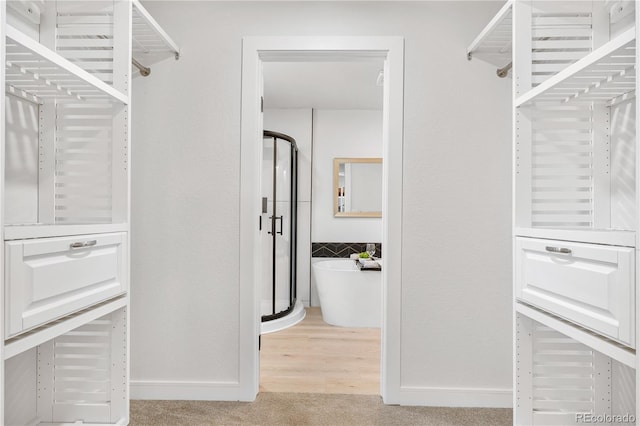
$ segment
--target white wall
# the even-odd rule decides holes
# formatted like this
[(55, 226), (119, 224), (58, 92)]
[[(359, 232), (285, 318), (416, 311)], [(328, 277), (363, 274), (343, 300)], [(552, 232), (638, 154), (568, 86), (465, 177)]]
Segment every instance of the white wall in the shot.
[[(312, 242), (382, 242), (382, 222), (380, 218), (334, 217), (334, 190), (333, 159), (339, 157), (382, 157), (382, 110), (329, 110), (314, 110), (313, 176), (312, 187)], [(377, 191), (375, 187), (370, 191)]]
[(495, 78), (495, 67), (465, 58), (464, 50), (504, 2), (308, 2), (293, 4), (289, 2), (145, 2), (149, 10), (182, 47), (181, 60), (154, 65), (151, 76), (134, 80), (133, 133), (133, 173), (131, 353), (132, 397), (236, 399), (238, 394), (238, 359), (242, 349), (238, 342), (239, 268), (246, 267), (239, 258), (240, 82), (242, 36), (254, 35), (362, 35), (403, 36), (405, 40), (405, 65), (401, 383), (406, 404), (509, 404), (511, 383), (511, 301), (510, 80)]
[(384, 65), (382, 60), (378, 58), (371, 58), (365, 61), (317, 62), (263, 62), (264, 92), (264, 105), (267, 109), (276, 108), (355, 109), (380, 109), (383, 101), (383, 91), (381, 86), (377, 86), (377, 78)]

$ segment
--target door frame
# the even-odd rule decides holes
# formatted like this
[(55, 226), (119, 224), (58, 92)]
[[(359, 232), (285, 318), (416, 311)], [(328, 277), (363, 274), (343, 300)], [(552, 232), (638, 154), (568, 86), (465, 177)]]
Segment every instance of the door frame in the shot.
[(400, 342), (401, 338), (402, 220), (404, 63), (404, 38), (398, 37), (247, 37), (243, 38), (242, 61), (242, 89), (240, 167), (240, 225), (239, 316), (239, 368), (238, 375), (241, 401), (254, 401), (259, 389), (259, 354), (260, 314), (261, 246), (258, 222), (261, 210), (260, 172), (262, 161), (262, 125), (261, 102), (263, 78), (262, 62), (323, 61), (355, 61), (370, 58), (384, 58), (383, 109), (383, 128), (382, 241), (384, 252), (384, 267), (382, 271), (383, 301), (381, 351), (381, 396), (386, 404), (400, 404)]

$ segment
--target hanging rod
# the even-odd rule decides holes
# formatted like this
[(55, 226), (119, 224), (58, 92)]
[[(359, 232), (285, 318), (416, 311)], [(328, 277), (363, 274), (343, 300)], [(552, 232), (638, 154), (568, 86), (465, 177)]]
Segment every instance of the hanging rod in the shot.
[(511, 62), (509, 63), (503, 67), (496, 70), (496, 73), (498, 77), (503, 78), (507, 77), (508, 74), (512, 67), (513, 63), (514, 62)]
[(147, 76), (151, 73), (151, 69), (148, 67), (146, 67), (141, 64), (134, 58), (132, 58), (132, 65), (139, 69), (141, 75), (146, 77)]
[[(513, 65), (513, 62), (509, 63), (503, 67), (496, 70), (496, 73), (498, 77), (503, 78), (507, 77), (507, 76)], [(543, 51), (543, 49), (532, 49), (532, 52), (539, 52)], [(544, 41), (545, 41), (550, 39), (550, 37), (544, 37), (540, 39)], [(469, 61), (470, 60), (470, 56), (468, 56)]]

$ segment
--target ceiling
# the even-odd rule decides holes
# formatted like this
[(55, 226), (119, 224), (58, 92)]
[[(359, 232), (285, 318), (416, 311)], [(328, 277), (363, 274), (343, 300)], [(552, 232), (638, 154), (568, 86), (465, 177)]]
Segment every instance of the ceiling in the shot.
[(376, 81), (380, 72), (383, 68), (383, 61), (378, 58), (364, 61), (340, 62), (264, 62), (264, 102), (265, 108), (307, 108), (330, 109), (382, 109), (383, 88), (377, 85)]

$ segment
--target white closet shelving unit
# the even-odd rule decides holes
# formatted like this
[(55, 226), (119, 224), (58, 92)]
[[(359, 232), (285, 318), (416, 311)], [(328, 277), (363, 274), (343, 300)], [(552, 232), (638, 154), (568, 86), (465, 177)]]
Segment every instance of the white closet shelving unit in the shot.
[[(143, 6), (130, 0), (92, 1), (53, 0), (9, 1), (0, 3), (1, 60), (5, 65), (1, 76), (5, 86), (5, 96), (0, 103), (0, 112), (4, 118), (4, 130), (0, 136), (2, 172), (0, 176), (1, 221), (4, 243), (0, 245), (3, 289), (0, 293), (2, 345), (0, 349), (0, 423), (10, 425), (61, 424), (127, 424), (129, 420), (129, 316), (130, 120), (130, 97), (132, 53), (132, 18)], [(165, 34), (145, 11), (156, 32)]]
[(477, 58), (496, 66), (500, 70), (505, 69), (505, 74), (498, 74), (505, 77), (510, 68), (512, 60), (512, 18), (513, 0), (508, 0), (496, 15), (475, 39), (467, 49), (467, 59), (470, 60)]
[[(150, 71), (148, 67), (150, 65), (170, 57), (179, 59), (180, 53), (178, 46), (159, 25), (138, 0), (133, 0), (133, 14), (132, 18), (133, 32), (132, 36), (133, 48), (133, 55), (134, 59), (140, 67), (138, 70), (148, 75)], [(133, 75), (140, 75), (140, 72)]]
[[(508, 7), (512, 18), (513, 57), (501, 60), (513, 62), (513, 160), (514, 370), (514, 425), (593, 423), (603, 424), (635, 424), (640, 382), (636, 346), (639, 340), (638, 311), (640, 296), (636, 266), (638, 259), (638, 173), (636, 75), (637, 22), (639, 14), (634, 1), (555, 1), (515, 0), (506, 4), (492, 23), (498, 21)], [(478, 40), (490, 39), (491, 23)]]

